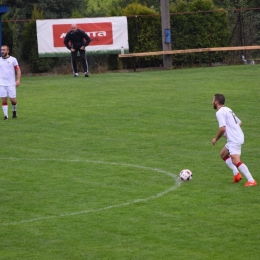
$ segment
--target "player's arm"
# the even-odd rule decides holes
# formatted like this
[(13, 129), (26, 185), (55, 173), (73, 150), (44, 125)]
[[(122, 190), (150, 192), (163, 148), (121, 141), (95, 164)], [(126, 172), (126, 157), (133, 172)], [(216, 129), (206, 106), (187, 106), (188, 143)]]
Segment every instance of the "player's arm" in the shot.
[(212, 140), (212, 144), (215, 145), (218, 140), (225, 134), (226, 128), (224, 125), (222, 128), (221, 126), (218, 130), (217, 134)]
[(81, 32), (81, 35), (83, 39), (84, 43), (80, 48), (82, 50), (84, 50), (86, 46), (88, 46), (91, 41), (90, 36), (89, 38), (88, 34), (83, 31), (79, 31)]
[(21, 74), (21, 70), (18, 64), (16, 67), (15, 65), (16, 77), (16, 86), (19, 86), (20, 84)]
[(69, 33), (67, 33), (64, 39), (64, 44), (70, 51), (71, 49), (71, 47), (69, 43), (70, 42)]
[(83, 37), (85, 40), (85, 45), (84, 43), (85, 47), (88, 46), (91, 41), (91, 39), (88, 35), (88, 34), (83, 31)]

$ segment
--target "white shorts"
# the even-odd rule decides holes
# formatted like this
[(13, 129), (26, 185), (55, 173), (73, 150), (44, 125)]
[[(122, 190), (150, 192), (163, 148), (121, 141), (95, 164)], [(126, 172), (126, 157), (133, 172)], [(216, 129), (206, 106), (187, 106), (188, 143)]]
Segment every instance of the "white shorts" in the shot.
[(16, 98), (16, 86), (0, 86), (0, 95), (1, 99), (3, 97)]
[(240, 144), (231, 143), (227, 143), (225, 146), (229, 152), (230, 155), (241, 155), (241, 149), (242, 145)]

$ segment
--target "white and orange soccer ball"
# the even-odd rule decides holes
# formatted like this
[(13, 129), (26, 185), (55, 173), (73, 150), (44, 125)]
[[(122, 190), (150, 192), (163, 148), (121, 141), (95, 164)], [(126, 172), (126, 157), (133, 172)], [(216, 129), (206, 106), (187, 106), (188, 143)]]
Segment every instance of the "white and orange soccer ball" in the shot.
[(183, 181), (190, 181), (192, 178), (192, 173), (191, 171), (187, 169), (184, 169), (180, 172), (179, 177), (180, 175), (180, 180)]

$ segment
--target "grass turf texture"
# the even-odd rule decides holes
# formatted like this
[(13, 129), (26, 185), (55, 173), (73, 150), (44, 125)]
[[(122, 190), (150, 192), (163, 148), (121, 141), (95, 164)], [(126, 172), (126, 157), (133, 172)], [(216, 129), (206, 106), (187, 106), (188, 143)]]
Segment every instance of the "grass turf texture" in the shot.
[[(259, 259), (259, 226), (260, 208), (259, 187), (244, 187), (245, 178), (239, 183), (233, 185), (231, 172), (219, 157), (219, 153), (225, 141), (220, 139), (216, 146), (212, 146), (211, 140), (216, 134), (218, 127), (211, 101), (215, 93), (226, 94), (226, 105), (232, 108), (242, 121), (246, 140), (242, 150), (242, 158), (260, 185), (259, 166), (259, 98), (260, 66), (256, 65), (127, 73), (117, 73), (92, 75), (88, 78), (67, 76), (43, 77), (23, 77), (22, 84), (18, 89), (18, 118), (0, 121), (2, 136), (1, 140), (0, 207), (0, 259), (96, 259), (161, 259)], [(193, 180), (179, 185), (175, 178), (184, 167), (193, 171)]]

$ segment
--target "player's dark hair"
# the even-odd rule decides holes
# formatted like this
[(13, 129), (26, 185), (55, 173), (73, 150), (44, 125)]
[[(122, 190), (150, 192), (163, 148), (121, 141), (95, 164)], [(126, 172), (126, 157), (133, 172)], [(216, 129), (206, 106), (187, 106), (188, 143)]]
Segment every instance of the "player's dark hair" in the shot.
[(224, 105), (225, 103), (225, 99), (224, 95), (220, 94), (215, 94), (214, 97), (215, 97), (215, 101), (219, 101), (217, 102), (221, 105)]
[(9, 50), (9, 46), (5, 44), (3, 44), (2, 47), (7, 47), (8, 52)]

